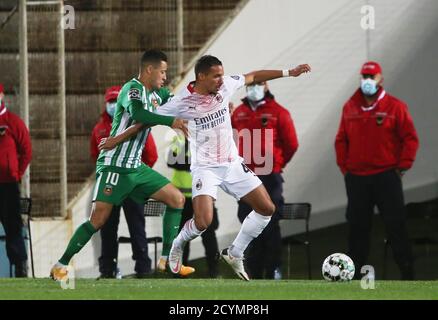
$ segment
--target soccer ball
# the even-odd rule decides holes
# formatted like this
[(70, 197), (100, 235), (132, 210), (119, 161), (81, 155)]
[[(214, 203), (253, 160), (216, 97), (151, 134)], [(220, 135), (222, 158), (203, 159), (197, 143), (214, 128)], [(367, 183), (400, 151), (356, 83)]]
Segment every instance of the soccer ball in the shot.
[(348, 256), (342, 253), (334, 253), (327, 257), (324, 261), (322, 267), (322, 274), (324, 278), (328, 281), (348, 281), (352, 280), (355, 272), (355, 267), (352, 259)]

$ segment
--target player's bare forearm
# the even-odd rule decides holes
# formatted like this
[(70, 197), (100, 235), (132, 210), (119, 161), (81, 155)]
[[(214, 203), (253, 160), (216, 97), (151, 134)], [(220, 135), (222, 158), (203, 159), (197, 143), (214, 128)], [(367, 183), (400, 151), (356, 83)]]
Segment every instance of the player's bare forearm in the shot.
[(117, 145), (125, 141), (138, 134), (139, 132), (148, 127), (148, 126), (141, 123), (137, 123), (137, 124), (132, 125), (116, 136), (113, 138), (117, 138)]
[(248, 85), (254, 84), (283, 77), (288, 76), (297, 77), (303, 73), (311, 72), (311, 67), (307, 64), (303, 64), (291, 69), (285, 70), (287, 74), (283, 74), (283, 70), (263, 70), (255, 71), (245, 74), (245, 84)]
[(129, 139), (137, 134), (142, 130), (149, 127), (141, 123), (137, 123), (137, 124), (132, 125), (126, 129), (124, 131), (113, 137), (109, 137), (102, 139), (100, 143), (99, 144), (99, 150), (110, 150), (114, 148), (118, 145)]

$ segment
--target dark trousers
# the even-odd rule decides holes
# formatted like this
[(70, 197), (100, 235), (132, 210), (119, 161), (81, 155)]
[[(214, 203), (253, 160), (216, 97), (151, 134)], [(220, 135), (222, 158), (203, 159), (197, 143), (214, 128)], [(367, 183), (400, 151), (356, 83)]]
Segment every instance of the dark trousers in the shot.
[(27, 254), (26, 252), (23, 234), (23, 225), (20, 212), (20, 192), (18, 183), (0, 183), (0, 221), (1, 222), (5, 231), (6, 241), (6, 250), (8, 258), (11, 264), (22, 266), (27, 260)]
[(402, 279), (413, 279), (413, 260), (411, 246), (408, 237), (406, 227), (406, 213), (401, 178), (395, 170), (391, 170), (382, 173), (366, 176), (359, 176), (351, 174), (346, 174), (345, 179), (348, 201), (346, 217), (349, 225), (349, 233), (348, 240), (349, 256), (352, 258), (356, 268), (356, 278), (360, 279), (362, 275), (360, 273), (361, 267), (366, 264), (369, 253), (370, 234), (372, 225), (372, 220), (375, 206), (377, 206), (383, 220), (387, 234), (388, 239), (392, 248), (395, 260), (401, 271)]
[[(274, 279), (274, 270), (281, 266), (282, 241), (279, 220), (280, 216), (278, 210), (284, 205), (283, 190), (283, 179), (280, 173), (273, 173), (269, 175), (258, 176), (261, 180), (276, 207), (276, 211), (272, 217), (270, 222), (259, 236), (251, 242), (245, 252), (245, 265), (251, 279)], [(238, 217), (242, 224), (246, 217), (253, 209), (247, 204), (239, 200)]]
[[(122, 203), (130, 235), (133, 255), (132, 257), (135, 262), (135, 273), (151, 273), (151, 260), (148, 255), (148, 245), (146, 237), (144, 210), (144, 204), (139, 204), (128, 198)], [(118, 247), (117, 235), (120, 216), (120, 206), (114, 206), (110, 216), (106, 223), (100, 230), (102, 246), (102, 252), (99, 261), (99, 269), (101, 274), (110, 275), (115, 275), (117, 265)]]
[[(209, 275), (209, 277), (214, 278), (218, 277), (218, 259), (217, 259), (219, 250), (215, 230), (217, 230), (219, 223), (217, 209), (214, 205), (213, 210), (213, 217), (212, 222), (208, 228), (201, 235), (203, 245), (205, 249), (205, 252)], [(179, 230), (181, 230), (186, 222), (192, 218), (194, 213), (193, 209), (192, 198), (185, 197), (186, 199), (183, 211)], [(187, 265), (190, 251), (190, 241), (185, 246), (183, 256), (183, 264)]]

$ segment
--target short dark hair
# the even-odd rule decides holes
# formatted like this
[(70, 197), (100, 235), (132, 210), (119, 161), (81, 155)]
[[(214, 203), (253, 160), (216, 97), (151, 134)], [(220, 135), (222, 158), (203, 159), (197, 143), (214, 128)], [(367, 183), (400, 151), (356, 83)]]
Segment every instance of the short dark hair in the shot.
[(195, 67), (195, 77), (197, 78), (199, 73), (202, 73), (207, 74), (211, 67), (219, 65), (222, 66), (222, 62), (216, 57), (209, 55), (205, 55), (203, 56), (197, 60)]
[(151, 50), (146, 50), (143, 54), (141, 58), (140, 65), (142, 69), (146, 66), (151, 64), (154, 65), (158, 65), (163, 61), (167, 62), (167, 57), (165, 53), (159, 50), (155, 49), (149, 49)]

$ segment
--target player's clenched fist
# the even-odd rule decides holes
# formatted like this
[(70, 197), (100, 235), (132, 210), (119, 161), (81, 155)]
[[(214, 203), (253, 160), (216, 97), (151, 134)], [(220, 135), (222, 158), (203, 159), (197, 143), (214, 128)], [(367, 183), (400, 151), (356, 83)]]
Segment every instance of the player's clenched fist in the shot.
[(311, 71), (311, 67), (307, 64), (301, 64), (294, 68), (289, 70), (289, 76), (297, 77), (303, 73), (307, 73)]
[(178, 129), (182, 131), (187, 138), (188, 134), (187, 121), (183, 120), (184, 119), (175, 118), (171, 127), (174, 129)]

